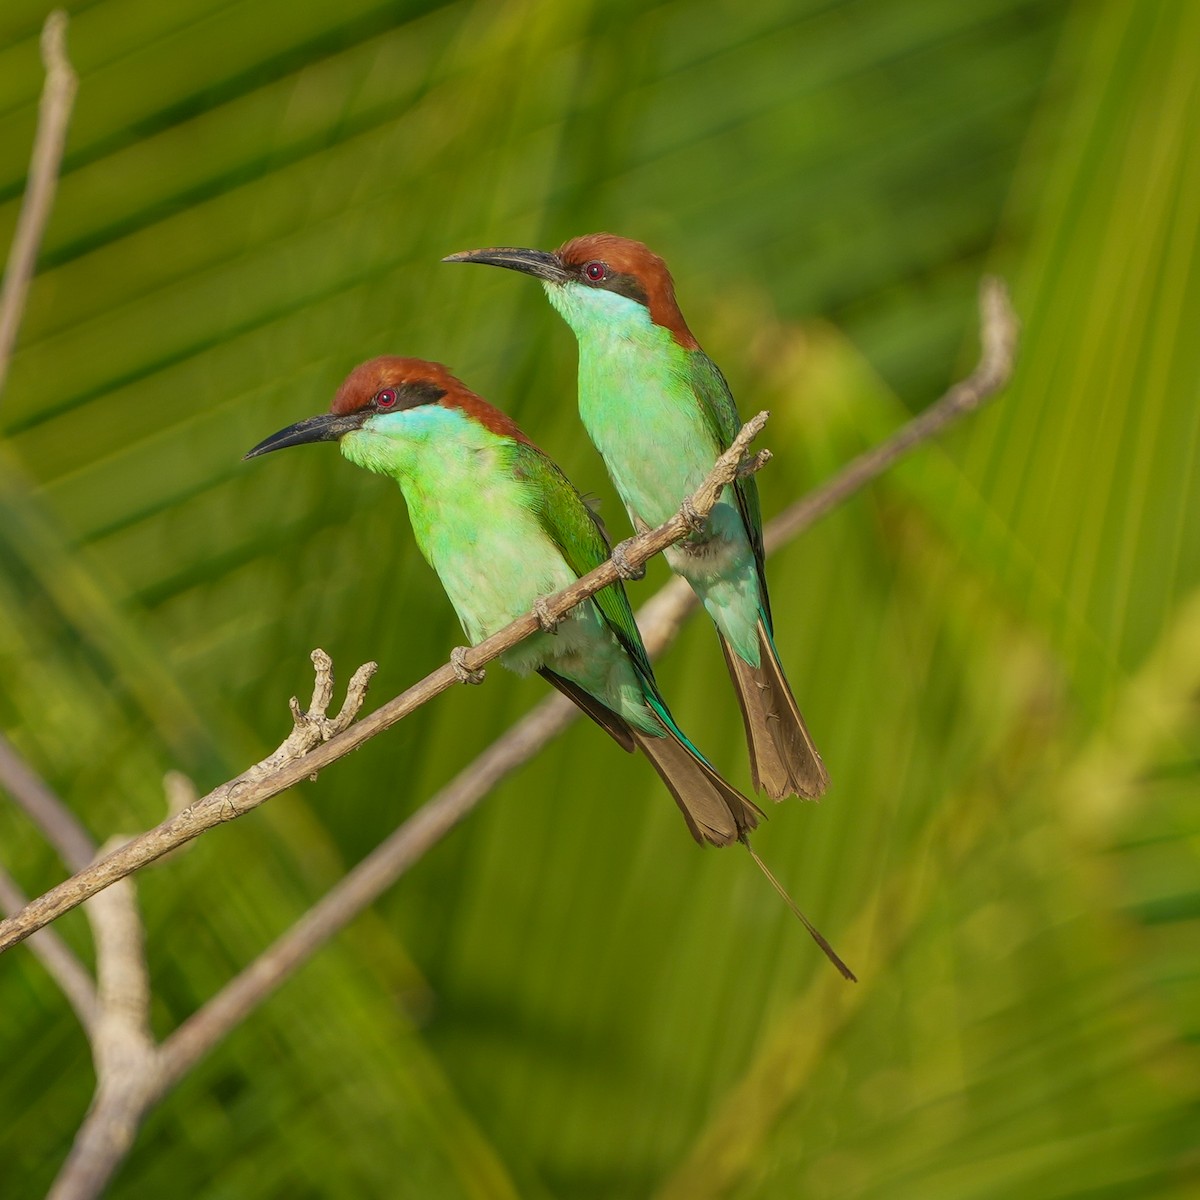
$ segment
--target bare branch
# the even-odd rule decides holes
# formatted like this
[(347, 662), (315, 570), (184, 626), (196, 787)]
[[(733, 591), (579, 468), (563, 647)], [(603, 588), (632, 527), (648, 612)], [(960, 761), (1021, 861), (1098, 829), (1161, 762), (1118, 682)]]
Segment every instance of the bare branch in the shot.
[(50, 1200), (88, 1200), (99, 1195), (130, 1149), (147, 1108), (160, 1093), (161, 1055), (149, 1025), (150, 989), (144, 950), (144, 936), (132, 880), (124, 879), (92, 899), (85, 906), (96, 942), (99, 979), (99, 1011), (91, 1040), (97, 1080), (94, 1099), (78, 1131), (71, 1150), (49, 1194)]
[(830, 480), (787, 509), (764, 530), (768, 551), (790, 540), (917, 447), (938, 434), (966, 414), (974, 411), (1008, 384), (1014, 366), (1020, 327), (1003, 280), (988, 276), (983, 280), (980, 291), (981, 357), (971, 376), (954, 386), (925, 411), (902, 426), (891, 438), (858, 456)]
[(352, 870), (262, 955), (162, 1043), (165, 1088), (182, 1076), (302, 963), (397, 880), (433, 846), (473, 810), (498, 781), (529, 760), (580, 714), (565, 697), (554, 694), (532, 709), (408, 819)]
[[(98, 1009), (96, 990), (89, 972), (59, 935), (50, 929), (42, 929), (29, 940), (30, 948), (65, 995), (86, 1033), (91, 1038)], [(0, 911), (10, 913), (18, 911), (28, 903), (27, 898), (4, 868), (0, 865)]]
[(149, 1038), (150, 987), (145, 958), (144, 933), (133, 885), (113, 887), (102, 897), (96, 896), (85, 907), (96, 944), (99, 996), (105, 1020), (119, 1019), (122, 1024), (141, 1030)]
[(52, 208), (65, 139), (78, 81), (67, 56), (66, 45), (67, 15), (56, 9), (47, 18), (43, 26), (41, 46), (46, 73), (39, 109), (39, 117), (27, 183), (0, 292), (0, 393), (4, 386), (45, 226)]
[(0, 784), (38, 827), (58, 853), (65, 865), (75, 871), (83, 869), (94, 860), (97, 848), (91, 836), (67, 806), (28, 765), (10, 742), (0, 733)]
[[(352, 870), (272, 946), (163, 1043), (164, 1088), (170, 1086), (245, 1018), (271, 991), (388, 888), (473, 809), (503, 777), (527, 762), (580, 714), (563, 696), (555, 695), (543, 701), (487, 749)], [(1016, 351), (1016, 321), (1001, 281), (985, 280), (981, 293), (983, 355), (976, 371), (877, 449), (881, 450), (860, 457), (826, 484), (794, 504), (765, 528), (768, 552), (797, 537), (833, 506), (821, 498), (834, 493), (840, 501), (876, 478), (901, 455), (1000, 391), (1011, 375)], [(668, 645), (698, 601), (685, 580), (676, 577), (637, 611), (637, 621), (649, 654), (654, 657)], [(740, 469), (757, 469), (770, 459), (770, 451), (760, 451)], [(924, 433), (916, 440), (909, 433), (918, 422)]]
[[(275, 753), (206, 795), (183, 812), (130, 841), (35, 900), (18, 913), (0, 923), (0, 952), (117, 881), (216, 825), (235, 819), (352, 751), (454, 684), (457, 679), (455, 667), (447, 663), (393, 700), (346, 729), (339, 726), (357, 711), (352, 698), (332, 722), (322, 712), (302, 714), (292, 701), (295, 728)], [(768, 419), (763, 412), (749, 421), (694, 495), (663, 525), (626, 542), (626, 558), (637, 565), (689, 534), (698, 519), (708, 515), (724, 488), (737, 476), (746, 447)], [(532, 611), (459, 656), (467, 670), (477, 670), (541, 627), (539, 616)], [(611, 558), (564, 590), (544, 599), (543, 615), (555, 620), (619, 577)], [(313, 654), (318, 676), (314, 702), (326, 693), (321, 676), (329, 660), (319, 651)], [(355, 673), (351, 688), (361, 702), (372, 665)]]
[[(68, 867), (74, 870), (82, 869), (95, 858), (96, 848), (89, 834), (67, 806), (32, 769), (9, 741), (0, 733), (0, 784), (38, 827)], [(63, 991), (91, 1041), (98, 1010), (96, 990), (90, 973), (61, 938), (44, 930), (32, 948)], [(29, 901), (0, 866), (0, 908), (9, 913), (20, 911)]]
[(369, 682), (377, 669), (377, 663), (371, 662), (363, 665), (353, 674), (342, 709), (335, 718), (327, 718), (326, 711), (333, 695), (333, 665), (327, 652), (317, 648), (310, 655), (315, 671), (314, 688), (309, 710), (302, 710), (294, 696), (288, 701), (294, 724), (292, 732), (282, 745), (270, 756), (246, 772), (242, 778), (266, 777), (289, 763), (305, 756), (315, 747), (329, 740), (349, 727), (364, 702)]
[[(764, 546), (769, 555), (798, 537), (830, 511), (877, 478), (908, 453), (935, 436), (1003, 390), (1012, 376), (1018, 348), (1019, 324), (1003, 280), (986, 276), (979, 287), (981, 356), (975, 370), (916, 417), (905, 423), (893, 436), (857, 457), (830, 479), (788, 507), (764, 526)], [(673, 639), (682, 623), (698, 603), (695, 594), (682, 578), (674, 578), (639, 610), (638, 620), (648, 652), (653, 656)]]

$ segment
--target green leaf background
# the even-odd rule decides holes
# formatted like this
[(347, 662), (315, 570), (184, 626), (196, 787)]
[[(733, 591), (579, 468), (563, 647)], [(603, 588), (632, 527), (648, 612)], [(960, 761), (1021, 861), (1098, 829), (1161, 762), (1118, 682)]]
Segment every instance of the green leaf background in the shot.
[[(861, 976), (843, 985), (741, 854), (698, 851), (651, 771), (581, 723), (550, 747), (254, 1014), (153, 1113), (110, 1191), (114, 1197), (830, 1198), (1185, 1197), (1200, 1172), (1200, 883), (1200, 255), (1200, 7), (1185, 0), (837, 0), (381, 3), (376, 0), (84, 0), (67, 5), (80, 87), (56, 204), (0, 415), (0, 715), (4, 730), (101, 839), (160, 820), (164, 771), (181, 768), (204, 790), (274, 747), (287, 729), (286, 697), (309, 686), (308, 650), (324, 646), (343, 674), (376, 657), (382, 698), (441, 663), (461, 636), (391, 486), (316, 448), (245, 465), (240, 454), (279, 426), (322, 410), (348, 367), (381, 351), (439, 358), (519, 420), (620, 528), (624, 517), (575, 417), (572, 337), (527, 279), (438, 264), (443, 253), (494, 243), (544, 246), (601, 227), (646, 239), (672, 263), (684, 311), (748, 412), (772, 408), (763, 504), (769, 516), (926, 404), (975, 357), (975, 287), (989, 268), (1009, 277), (1025, 331), (1018, 376), (1008, 395), (833, 514), (769, 566), (783, 658), (835, 782), (825, 802), (776, 808), (756, 844)], [(190, 1014), (542, 693), (497, 669), (480, 689), (455, 689), (323, 776), (140, 876), (160, 1034)], [(86, 1043), (63, 998), (27, 950), (0, 961), (0, 1193), (41, 1196), (68, 1148), (94, 1083)], [(0, 240), (15, 224), (36, 117), (42, 3), (8, 0), (0, 13)], [(736, 782), (747, 778), (741, 728), (711, 631), (695, 620), (661, 663), (661, 683), (683, 725)], [(30, 894), (63, 874), (35, 828), (0, 804), (0, 854)], [(87, 926), (73, 913), (58, 928), (87, 957)]]

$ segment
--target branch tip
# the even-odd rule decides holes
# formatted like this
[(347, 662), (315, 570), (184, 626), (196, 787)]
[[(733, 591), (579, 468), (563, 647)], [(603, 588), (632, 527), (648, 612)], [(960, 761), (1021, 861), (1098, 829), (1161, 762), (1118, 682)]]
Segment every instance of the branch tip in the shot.
[(372, 660), (358, 667), (350, 679), (342, 706), (334, 720), (340, 733), (352, 723), (365, 701), (371, 680), (378, 669), (378, 664)]
[(75, 73), (68, 59), (66, 47), (66, 35), (68, 24), (68, 15), (63, 9), (55, 9), (48, 14), (42, 28), (40, 39), (40, 46), (43, 65), (47, 74), (62, 73), (75, 80)]
[(737, 473), (737, 478), (744, 478), (755, 474), (768, 464), (774, 457), (770, 450), (764, 448), (742, 462)]
[(744, 424), (733, 444), (740, 445), (743, 449), (760, 434), (770, 418), (770, 410), (762, 410)]
[(1012, 306), (1008, 288), (1004, 280), (997, 276), (987, 275), (981, 281), (979, 298), (982, 348), (978, 373), (995, 379), (995, 389), (1003, 386), (1012, 375), (1020, 332), (1020, 322)]
[(319, 717), (324, 717), (332, 700), (334, 685), (333, 664), (329, 655), (319, 647), (311, 652), (310, 657), (315, 671), (314, 688), (308, 712)]

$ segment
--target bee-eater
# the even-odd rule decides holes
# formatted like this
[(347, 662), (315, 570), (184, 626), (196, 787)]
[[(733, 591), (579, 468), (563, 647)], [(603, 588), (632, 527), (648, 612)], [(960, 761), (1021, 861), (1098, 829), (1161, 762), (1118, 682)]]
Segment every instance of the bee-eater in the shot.
[[(247, 458), (306, 442), (336, 440), (350, 462), (395, 479), (404, 495), (419, 549), (438, 575), (469, 641), (478, 643), (533, 608), (538, 599), (566, 587), (609, 558), (608, 545), (594, 515), (558, 467), (525, 436), (513, 420), (473, 393), (438, 363), (385, 355), (362, 364), (350, 373), (335, 396), (331, 412), (288, 427), (253, 448)], [(696, 840), (725, 846), (756, 826), (760, 811), (723, 779), (676, 725), (658, 689), (623, 587), (618, 581), (564, 616), (554, 633), (538, 632), (502, 655), (503, 664), (521, 674), (536, 671), (563, 692), (629, 752), (640, 747), (667, 784)]]
[[(639, 242), (605, 233), (576, 237), (553, 253), (523, 248), (488, 248), (451, 255), (444, 261), (481, 263), (523, 272), (541, 280), (552, 304), (575, 332), (579, 346), (579, 410), (585, 429), (601, 455), (637, 530), (661, 525), (702, 482), (717, 456), (729, 446), (742, 424), (724, 376), (692, 335), (676, 302), (672, 277), (664, 261)], [(670, 566), (691, 585), (716, 625), (744, 719), (755, 787), (777, 800), (791, 794), (817, 799), (828, 787), (829, 777), (800, 713), (777, 655), (766, 580), (760, 504), (754, 477), (743, 477), (726, 490), (702, 531), (664, 552)]]
[[(469, 640), (475, 644), (536, 607), (539, 599), (571, 584), (609, 558), (608, 543), (593, 513), (557, 466), (525, 436), (514, 421), (465, 387), (439, 363), (385, 355), (356, 366), (337, 391), (329, 413), (295, 423), (259, 443), (246, 458), (309, 442), (338, 441), (342, 455), (357, 465), (396, 480), (404, 496), (418, 546), (439, 577)], [(830, 958), (849, 979), (852, 974), (786, 894), (749, 845), (747, 836), (762, 812), (724, 780), (677, 726), (661, 696), (622, 584), (618, 581), (569, 611), (551, 631), (539, 631), (504, 653), (502, 663), (520, 674), (535, 670), (568, 697), (627, 751), (641, 749), (671, 791), (695, 840), (720, 845), (743, 840), (756, 862)]]

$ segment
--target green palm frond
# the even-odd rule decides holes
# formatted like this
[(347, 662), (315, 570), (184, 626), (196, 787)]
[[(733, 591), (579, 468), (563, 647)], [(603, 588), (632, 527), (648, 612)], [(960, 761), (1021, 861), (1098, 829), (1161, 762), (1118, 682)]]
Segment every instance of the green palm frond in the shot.
[[(245, 465), (239, 456), (269, 431), (322, 410), (348, 367), (383, 351), (437, 358), (520, 421), (623, 536), (621, 511), (577, 423), (571, 338), (532, 286), (439, 265), (443, 253), (488, 244), (545, 245), (601, 226), (647, 240), (671, 262), (688, 321), (728, 377), (745, 415), (769, 406), (774, 463), (758, 477), (767, 518), (938, 392), (970, 357), (975, 288), (986, 266), (1012, 279), (1025, 342), (1012, 393), (837, 512), (768, 564), (779, 647), (835, 783), (822, 805), (777, 807), (755, 844), (860, 974), (849, 988), (818, 957), (741, 852), (698, 852), (652, 772), (582, 724), (551, 746), (196, 1069), (150, 1118), (111, 1194), (535, 1197), (1184, 1197), (1197, 1117), (1197, 765), (1200, 761), (1200, 481), (1197, 10), (1190, 4), (929, 1), (387, 4), (372, 0), (137, 5), (73, 3), (70, 48), (81, 82), (58, 199), (0, 413), (0, 713), (5, 731), (101, 838), (158, 820), (167, 768), (216, 784), (279, 740), (317, 644), (347, 672), (375, 657), (381, 697), (437, 666), (460, 638), (451, 611), (415, 550), (395, 490), (318, 450)], [(456, 689), (296, 794), (209, 836), (141, 880), (160, 1033), (183, 1020), (541, 693), (495, 670), (481, 689)], [(32, 958), (19, 949), (0, 960), (0, 1162), (42, 1195), (86, 1106), (92, 1080), (85, 1045), (65, 1004)], [(735, 781), (746, 776), (741, 726), (712, 633), (697, 621), (655, 669), (688, 735)], [(35, 120), (42, 5), (18, 0), (0, 13), (0, 242), (15, 223)], [(2, 858), (30, 893), (60, 876), (35, 830), (0, 804)], [(77, 916), (62, 931), (86, 955)]]

